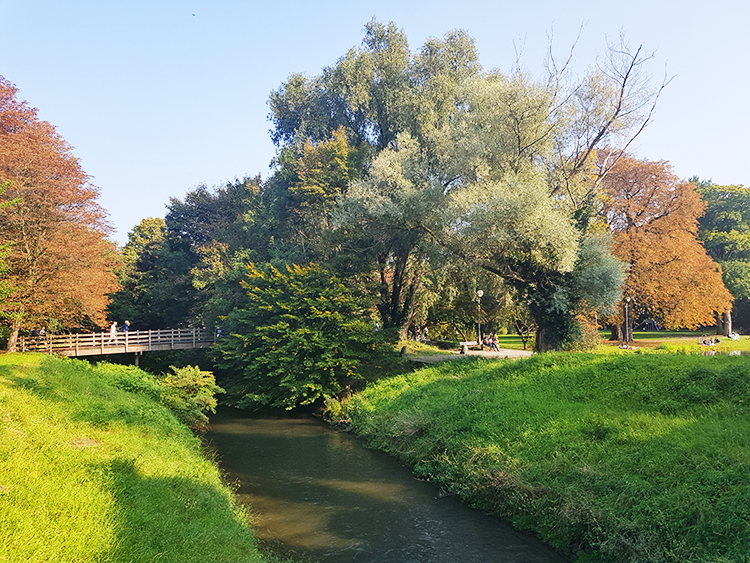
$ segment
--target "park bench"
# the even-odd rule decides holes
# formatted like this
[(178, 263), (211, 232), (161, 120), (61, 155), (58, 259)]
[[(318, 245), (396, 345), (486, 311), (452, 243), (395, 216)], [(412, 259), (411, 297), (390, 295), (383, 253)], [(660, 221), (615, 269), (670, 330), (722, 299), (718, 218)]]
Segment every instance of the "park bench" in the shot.
[(460, 341), (461, 350), (460, 354), (466, 354), (468, 351), (468, 347), (471, 346), (475, 346), (479, 343), (476, 341), (462, 341), (461, 343)]

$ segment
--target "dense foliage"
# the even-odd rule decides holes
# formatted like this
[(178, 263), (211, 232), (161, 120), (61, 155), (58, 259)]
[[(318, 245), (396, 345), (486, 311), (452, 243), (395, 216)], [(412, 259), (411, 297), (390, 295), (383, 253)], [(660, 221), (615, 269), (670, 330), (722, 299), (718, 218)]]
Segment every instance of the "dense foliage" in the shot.
[(0, 302), (0, 320), (10, 327), (9, 350), (14, 350), (19, 330), (45, 323), (50, 329), (65, 326), (86, 326), (90, 328), (103, 323), (109, 294), (118, 288), (113, 270), (120, 262), (114, 246), (104, 238), (111, 230), (105, 219), (106, 214), (96, 201), (100, 191), (89, 180), (69, 146), (52, 125), (39, 119), (36, 110), (16, 98), (17, 90), (6, 78), (0, 77), (0, 183), (3, 187), (0, 198), (16, 203), (7, 207), (0, 201), (0, 247), (6, 247), (5, 289), (11, 294)]
[(720, 321), (721, 332), (727, 334), (733, 330), (733, 325), (739, 331), (745, 331), (750, 328), (750, 189), (740, 185), (721, 186), (709, 181), (692, 178), (707, 207), (705, 215), (699, 219), (699, 239), (703, 241), (707, 252), (721, 267), (723, 281), (735, 300), (730, 315), (726, 314)]
[[(648, 246), (637, 266), (620, 240), (613, 246), (603, 233), (622, 234), (606, 207), (615, 199), (612, 187), (625, 169), (635, 169), (625, 150), (649, 122), (662, 87), (651, 88), (643, 73), (651, 55), (623, 44), (610, 47), (598, 65), (580, 79), (570, 75), (568, 65), (554, 60), (552, 48), (545, 75), (536, 78), (519, 66), (507, 73), (482, 69), (473, 41), (464, 31), (452, 31), (412, 51), (402, 29), (373, 20), (366, 25), (363, 42), (313, 78), (293, 73), (270, 97), (272, 138), (279, 149), (269, 179), (245, 178), (212, 190), (203, 185), (170, 202), (164, 224), (155, 230), (150, 222), (136, 226), (124, 250), (126, 265), (119, 278), (125, 289), (114, 295), (109, 316), (145, 327), (192, 325), (219, 326), (218, 319), (246, 306), (247, 297), (240, 284), (249, 263), (268, 263), (282, 271), (289, 265), (317, 264), (372, 299), (373, 312), (383, 326), (404, 338), (426, 322), (439, 334), (463, 338), (475, 332), (478, 323), (487, 331), (535, 331), (534, 346), (538, 351), (589, 347), (597, 321), (618, 303), (626, 267), (638, 288), (636, 313), (673, 326), (693, 326), (728, 313), (728, 299), (715, 268), (695, 240), (695, 221), (701, 211), (675, 179), (651, 182), (654, 203), (677, 199), (684, 225), (676, 245), (675, 231), (636, 240), (635, 251)], [(687, 283), (679, 267), (641, 268), (648, 254), (656, 266), (677, 256), (686, 248), (696, 275)], [(615, 314), (608, 318), (618, 328), (623, 320)], [(478, 289), (483, 291), (482, 303), (475, 307)]]
[[(639, 316), (651, 319), (670, 329), (681, 327), (694, 329), (699, 326), (715, 324), (714, 315), (721, 315), (731, 310), (732, 295), (728, 292), (722, 281), (720, 268), (697, 239), (698, 219), (704, 214), (705, 206), (694, 184), (678, 179), (667, 162), (653, 162), (622, 156), (603, 181), (601, 214), (614, 236), (614, 254), (628, 264), (629, 270), (624, 286), (624, 296), (630, 299), (630, 313), (626, 336), (626, 340), (632, 340), (632, 325)], [(617, 321), (623, 323), (624, 311)]]
[(218, 344), (220, 351), (218, 366), (229, 375), (229, 391), (239, 399), (238, 405), (254, 407), (268, 405), (289, 409), (339, 394), (356, 375), (360, 360), (376, 350), (379, 339), (371, 322), (367, 322), (369, 314), (364, 300), (338, 279), (318, 266), (289, 266), (282, 272), (269, 265), (263, 269), (251, 266), (242, 285), (247, 290), (249, 298), (247, 305), (230, 313), (222, 325), (223, 335)]

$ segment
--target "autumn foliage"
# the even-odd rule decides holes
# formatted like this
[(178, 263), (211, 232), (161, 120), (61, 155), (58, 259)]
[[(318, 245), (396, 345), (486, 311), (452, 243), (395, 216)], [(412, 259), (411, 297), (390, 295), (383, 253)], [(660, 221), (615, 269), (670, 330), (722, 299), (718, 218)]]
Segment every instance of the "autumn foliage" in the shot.
[(701, 325), (714, 325), (714, 315), (723, 313), (731, 308), (732, 297), (722, 282), (720, 267), (707, 255), (703, 246), (696, 238), (699, 217), (703, 215), (705, 207), (693, 184), (681, 181), (672, 173), (671, 166), (666, 161), (652, 162), (624, 156), (603, 180), (603, 214), (615, 239), (613, 253), (630, 265), (623, 296), (631, 298), (633, 314), (643, 313), (660, 322), (667, 328), (695, 328)]
[(2, 195), (3, 200), (16, 199), (16, 203), (1, 210), (0, 244), (9, 244), (9, 252), (5, 260), (8, 267), (5, 280), (14, 290), (0, 305), (0, 317), (12, 327), (8, 349), (13, 349), (19, 330), (39, 323), (53, 327), (103, 323), (109, 293), (118, 289), (113, 271), (119, 260), (114, 246), (104, 238), (110, 230), (105, 213), (96, 200), (100, 192), (89, 181), (71, 147), (48, 122), (39, 120), (35, 109), (16, 99), (17, 88), (0, 76), (0, 183), (10, 182), (9, 188)]

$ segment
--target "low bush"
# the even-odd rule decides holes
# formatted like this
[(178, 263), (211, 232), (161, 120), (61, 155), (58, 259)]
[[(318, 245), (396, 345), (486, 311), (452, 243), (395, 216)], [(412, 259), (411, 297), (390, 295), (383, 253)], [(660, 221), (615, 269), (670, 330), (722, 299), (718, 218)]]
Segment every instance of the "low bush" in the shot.
[(217, 401), (214, 395), (225, 392), (216, 383), (212, 372), (202, 370), (196, 366), (188, 366), (180, 368), (170, 367), (171, 373), (164, 376), (155, 376), (135, 367), (116, 364), (98, 363), (97, 370), (108, 378), (112, 385), (125, 391), (144, 394), (170, 409), (180, 421), (195, 431), (204, 431), (208, 422), (207, 412), (215, 412)]
[(216, 384), (213, 372), (200, 370), (198, 366), (189, 366), (178, 368), (170, 366), (172, 373), (165, 376), (162, 381), (166, 389), (162, 396), (162, 403), (175, 413), (179, 420), (192, 429), (198, 431), (205, 431), (209, 421), (207, 412), (215, 413), (215, 408), (217, 404), (215, 394), (226, 392)]

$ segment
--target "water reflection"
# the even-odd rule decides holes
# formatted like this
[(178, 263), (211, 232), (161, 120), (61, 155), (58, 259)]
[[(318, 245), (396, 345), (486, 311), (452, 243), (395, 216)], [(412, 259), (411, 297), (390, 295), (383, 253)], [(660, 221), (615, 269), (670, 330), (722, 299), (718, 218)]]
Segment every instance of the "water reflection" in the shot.
[(524, 535), (501, 522), (471, 509), (453, 497), (440, 497), (434, 485), (414, 480), (409, 471), (384, 454), (363, 448), (354, 436), (334, 431), (314, 417), (303, 414), (280, 415), (275, 413), (250, 416), (240, 411), (224, 410), (213, 417), (208, 438), (219, 455), (221, 468), (239, 485), (238, 494), (240, 502), (251, 504), (258, 538), (280, 555), (323, 563), (354, 562), (410, 563), (433, 562), (525, 562), (565, 561), (535, 539)]

